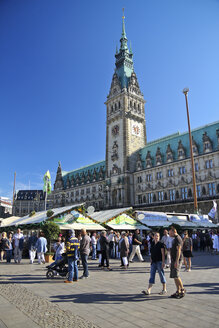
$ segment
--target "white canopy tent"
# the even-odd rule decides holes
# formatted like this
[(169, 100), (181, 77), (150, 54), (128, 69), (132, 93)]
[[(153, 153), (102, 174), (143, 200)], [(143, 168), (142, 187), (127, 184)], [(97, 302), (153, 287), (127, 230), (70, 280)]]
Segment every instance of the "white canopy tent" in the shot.
[(122, 208), (106, 210), (102, 211), (92, 213), (94, 214), (89, 215), (90, 217), (100, 223), (105, 223), (109, 220), (116, 217), (125, 212), (132, 209), (132, 207), (128, 207), (126, 208)]
[(81, 207), (84, 204), (82, 203), (80, 204), (79, 204), (68, 206), (58, 208), (50, 209), (54, 212), (53, 214), (49, 219), (47, 216), (47, 211), (35, 212), (37, 213), (32, 216), (29, 216), (29, 215), (22, 217), (10, 217), (4, 220), (1, 225), (0, 227), (17, 226), (19, 226), (31, 224), (37, 224), (45, 221), (65, 212), (72, 210), (75, 208)]
[(90, 217), (98, 222), (106, 225), (110, 228), (114, 230), (137, 230), (135, 229), (144, 230), (150, 230), (149, 228), (142, 224), (138, 221), (130, 216), (126, 213), (127, 211), (132, 209), (132, 207), (128, 207), (130, 208), (123, 208), (108, 210), (98, 212), (94, 212), (94, 213), (90, 215)]

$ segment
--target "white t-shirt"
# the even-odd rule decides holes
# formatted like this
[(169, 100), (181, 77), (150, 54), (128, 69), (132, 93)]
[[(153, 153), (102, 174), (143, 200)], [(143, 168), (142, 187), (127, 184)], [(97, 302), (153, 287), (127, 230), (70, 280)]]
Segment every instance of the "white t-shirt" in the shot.
[(218, 236), (216, 235), (212, 235), (213, 247), (214, 249), (218, 249)]
[(91, 243), (94, 245), (98, 244), (97, 243), (96, 238), (97, 237), (93, 236), (91, 238)]
[(22, 237), (23, 239), (23, 234), (21, 233), (18, 234), (17, 232), (16, 234), (14, 234), (13, 238), (14, 242), (14, 246), (17, 247), (19, 246), (19, 241)]

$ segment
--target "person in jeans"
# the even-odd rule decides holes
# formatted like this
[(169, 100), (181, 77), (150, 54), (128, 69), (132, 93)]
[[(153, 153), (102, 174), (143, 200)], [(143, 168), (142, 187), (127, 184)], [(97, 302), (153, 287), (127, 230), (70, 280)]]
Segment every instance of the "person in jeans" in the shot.
[(20, 263), (22, 258), (22, 254), (23, 248), (24, 237), (22, 233), (21, 234), (21, 229), (18, 228), (17, 230), (17, 234), (16, 232), (13, 237), (14, 249), (14, 259), (15, 263)]
[(182, 249), (183, 243), (181, 237), (177, 234), (177, 230), (173, 227), (169, 230), (169, 233), (170, 237), (173, 237), (171, 252), (171, 259), (170, 274), (170, 278), (173, 278), (177, 289), (177, 291), (173, 294), (170, 296), (177, 299), (179, 299), (185, 296), (186, 290), (184, 289), (182, 281), (179, 275), (180, 268), (182, 263)]
[(41, 263), (45, 264), (45, 260), (44, 253), (48, 252), (47, 251), (47, 241), (45, 237), (44, 238), (44, 234), (45, 233), (41, 232), (39, 237), (36, 243), (36, 248), (38, 260), (38, 264), (42, 264)]
[(155, 284), (155, 277), (157, 270), (160, 277), (160, 280), (163, 286), (163, 287), (162, 291), (158, 294), (163, 295), (167, 294), (166, 285), (166, 280), (164, 272), (165, 262), (165, 248), (164, 244), (160, 241), (160, 234), (155, 232), (154, 237), (154, 241), (151, 246), (151, 266), (149, 284), (148, 289), (144, 291), (141, 291), (146, 295), (150, 295), (153, 284)]
[(164, 243), (165, 247), (166, 245), (167, 255), (166, 264), (166, 268), (169, 268), (171, 260), (170, 257), (170, 238), (167, 230), (165, 228), (164, 233), (164, 234), (162, 238), (161, 237), (161, 242)]
[(96, 260), (97, 245), (96, 233), (94, 232), (91, 238), (92, 250), (92, 260)]
[(9, 233), (6, 243), (5, 248), (6, 253), (6, 257), (7, 263), (11, 263), (12, 256), (13, 250), (13, 244), (12, 233)]
[(81, 234), (82, 238), (80, 242), (80, 252), (83, 268), (84, 269), (83, 274), (80, 278), (80, 279), (87, 278), (89, 277), (88, 266), (88, 258), (90, 251), (90, 244), (91, 240), (89, 236), (87, 234), (86, 229), (81, 229)]
[(66, 245), (66, 250), (68, 261), (68, 274), (69, 272), (68, 280), (65, 280), (64, 283), (73, 283), (73, 281), (77, 282), (78, 280), (78, 268), (77, 264), (78, 256), (78, 251), (80, 247), (80, 244), (78, 240), (75, 236), (74, 230), (69, 230), (69, 238)]
[(132, 251), (130, 255), (129, 262), (131, 262), (131, 264), (134, 257), (136, 253), (138, 257), (140, 262), (144, 262), (144, 260), (141, 254), (140, 247), (140, 245), (142, 245), (141, 237), (138, 229), (137, 229), (134, 234), (132, 240)]

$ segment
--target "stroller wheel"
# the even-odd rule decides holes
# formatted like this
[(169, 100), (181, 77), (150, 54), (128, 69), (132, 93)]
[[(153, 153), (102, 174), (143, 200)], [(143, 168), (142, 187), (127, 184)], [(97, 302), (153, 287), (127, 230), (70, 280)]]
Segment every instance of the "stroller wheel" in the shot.
[(53, 279), (54, 277), (54, 271), (52, 270), (48, 270), (46, 274), (47, 279)]

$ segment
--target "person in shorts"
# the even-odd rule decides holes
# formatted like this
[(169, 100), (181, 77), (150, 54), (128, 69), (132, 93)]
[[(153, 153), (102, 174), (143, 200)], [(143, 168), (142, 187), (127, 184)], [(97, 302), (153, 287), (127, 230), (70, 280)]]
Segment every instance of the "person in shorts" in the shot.
[(191, 257), (193, 257), (192, 252), (192, 238), (189, 237), (188, 232), (189, 231), (185, 231), (184, 233), (183, 246), (182, 248), (183, 254), (184, 259), (185, 271), (190, 272), (191, 270)]
[(173, 238), (171, 252), (171, 259), (170, 274), (170, 278), (173, 278), (177, 289), (177, 291), (173, 294), (170, 296), (177, 299), (179, 299), (185, 296), (185, 289), (184, 289), (182, 281), (179, 275), (180, 268), (182, 263), (182, 249), (183, 243), (181, 238), (178, 234), (176, 229), (173, 226), (169, 231), (169, 236)]

